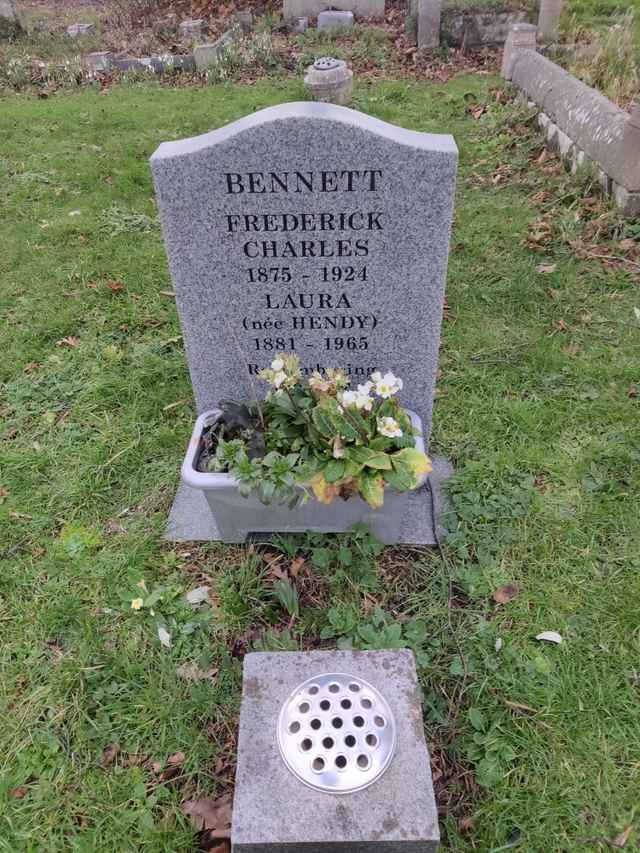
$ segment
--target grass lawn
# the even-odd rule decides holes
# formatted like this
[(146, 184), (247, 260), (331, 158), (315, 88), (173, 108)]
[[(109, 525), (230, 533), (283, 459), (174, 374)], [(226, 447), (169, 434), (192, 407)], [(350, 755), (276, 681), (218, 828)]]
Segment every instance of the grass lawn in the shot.
[[(148, 158), (160, 141), (200, 133), (262, 107), (302, 96), (296, 83), (172, 90), (149, 86), (37, 99), (18, 96), (2, 101), (3, 141), (0, 166), (2, 360), (0, 534), (3, 570), (0, 579), (0, 851), (193, 851), (194, 833), (180, 811), (180, 800), (223, 794), (231, 786), (242, 655), (249, 648), (295, 648), (336, 642), (361, 647), (409, 644), (418, 655), (447, 851), (488, 851), (518, 846), (528, 853), (599, 850), (638, 820), (640, 780), (640, 519), (640, 334), (637, 265), (593, 260), (593, 253), (619, 256), (640, 237), (639, 225), (621, 226), (607, 208), (550, 161), (536, 163), (540, 145), (525, 118), (490, 92), (500, 81), (477, 75), (438, 85), (377, 82), (356, 92), (358, 108), (412, 129), (454, 132), (462, 156), (432, 448), (455, 460), (453, 535), (441, 554), (423, 549), (376, 549), (365, 537), (285, 539), (268, 547), (170, 546), (160, 540), (193, 416), (190, 387), (153, 199)], [(301, 615), (292, 621), (272, 588), (275, 574), (290, 572), (298, 554), (306, 560), (296, 579)], [(185, 591), (210, 585), (210, 603), (185, 604)], [(533, 639), (542, 630), (559, 630), (565, 641), (558, 646)], [(171, 634), (171, 649), (159, 644), (158, 626)], [(637, 849), (640, 832), (632, 828), (626, 849)]]

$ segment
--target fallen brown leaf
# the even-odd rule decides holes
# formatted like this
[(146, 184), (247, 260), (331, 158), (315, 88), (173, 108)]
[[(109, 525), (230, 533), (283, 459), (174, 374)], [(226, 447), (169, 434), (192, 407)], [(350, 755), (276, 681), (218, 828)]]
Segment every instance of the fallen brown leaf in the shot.
[(28, 793), (30, 789), (26, 786), (20, 786), (10, 791), (10, 797), (17, 799), (23, 799)]
[(552, 273), (556, 271), (557, 265), (555, 264), (538, 264), (535, 269), (537, 273), (544, 274), (548, 274)]
[(527, 705), (521, 703), (513, 702), (508, 700), (504, 700), (504, 703), (507, 708), (514, 711), (519, 712), (531, 714), (536, 714), (539, 712), (537, 710)]
[(633, 829), (633, 825), (629, 825), (623, 832), (612, 841), (610, 842), (611, 846), (621, 849), (625, 847)]
[(459, 821), (458, 825), (461, 832), (466, 833), (473, 831), (476, 827), (476, 821), (474, 817), (466, 817)]
[(195, 663), (184, 663), (176, 669), (176, 673), (179, 677), (188, 682), (192, 682), (208, 680), (213, 680), (218, 673), (218, 668), (212, 668), (206, 671), (201, 670)]
[(580, 346), (577, 342), (573, 341), (563, 348), (563, 352), (571, 356), (577, 355), (580, 350)]
[(164, 406), (162, 412), (168, 412), (172, 410), (188, 403), (190, 399), (186, 398)]
[(16, 520), (23, 520), (28, 521), (33, 519), (33, 516), (29, 514), (16, 511), (10, 511), (8, 516)]
[(105, 769), (113, 763), (120, 752), (121, 748), (119, 743), (116, 742), (111, 744), (104, 749), (102, 755), (100, 762), (100, 766)]
[(175, 298), (175, 293), (174, 291), (170, 291), (162, 290), (163, 291), (159, 291), (159, 294), (166, 297), (171, 298)]
[(505, 604), (516, 598), (520, 591), (516, 585), (508, 584), (494, 591), (492, 596), (495, 602), (501, 604)]
[[(208, 853), (229, 853), (230, 849), (230, 844), (227, 840), (218, 841), (214, 838), (207, 839), (206, 837), (200, 843), (201, 848), (210, 852)], [(207, 846), (208, 842), (213, 843), (213, 846)]]
[(167, 762), (169, 765), (176, 766), (183, 764), (186, 760), (186, 756), (184, 752), (178, 752), (168, 757)]
[(196, 831), (208, 830), (211, 838), (230, 838), (232, 807), (231, 794), (226, 794), (215, 800), (206, 797), (195, 800), (187, 800), (182, 803), (183, 813), (188, 816), (192, 826)]
[(60, 347), (75, 348), (79, 345), (80, 341), (79, 337), (68, 336), (64, 338), (57, 341), (56, 345)]
[(638, 387), (636, 386), (631, 386), (628, 390), (626, 395), (630, 398), (636, 398), (640, 395), (640, 391)]
[(23, 371), (26, 375), (32, 373), (40, 368), (42, 365), (37, 362), (29, 362), (24, 366)]
[(298, 557), (293, 560), (290, 565), (289, 570), (290, 575), (294, 578), (298, 577), (300, 572), (305, 565), (305, 559), (302, 557)]
[(120, 292), (124, 290), (124, 283), (121, 281), (112, 280), (114, 281), (107, 281), (106, 286), (113, 292)]

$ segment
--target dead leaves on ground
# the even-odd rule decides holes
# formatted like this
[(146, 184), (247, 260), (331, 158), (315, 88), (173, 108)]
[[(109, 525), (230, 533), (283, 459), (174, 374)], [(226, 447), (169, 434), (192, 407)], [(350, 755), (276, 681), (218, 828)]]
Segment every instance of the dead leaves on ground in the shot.
[(626, 845), (633, 830), (633, 825), (629, 825), (615, 839), (609, 842), (610, 846), (619, 849), (623, 849)]
[(176, 674), (180, 678), (188, 683), (192, 683), (200, 681), (214, 681), (219, 671), (217, 667), (209, 669), (205, 671), (200, 669), (195, 663), (189, 662), (179, 666), (176, 670)]
[(80, 338), (73, 336), (68, 336), (61, 339), (56, 342), (56, 346), (63, 348), (73, 349), (77, 348), (80, 342)]
[(100, 767), (104, 769), (108, 768), (113, 764), (120, 753), (121, 748), (119, 743), (112, 743), (104, 749), (100, 761)]
[(519, 587), (514, 584), (509, 584), (500, 588), (493, 592), (492, 597), (495, 602), (499, 604), (507, 604), (518, 596), (520, 591)]
[(203, 797), (196, 800), (187, 800), (182, 802), (182, 811), (189, 819), (193, 829), (199, 832), (205, 831), (210, 840), (230, 839), (232, 812), (232, 793), (227, 793), (217, 799)]
[(293, 559), (289, 559), (283, 554), (277, 554), (266, 550), (262, 555), (267, 565), (267, 576), (274, 581), (295, 579), (302, 573), (308, 572), (309, 570), (304, 557), (297, 557)]

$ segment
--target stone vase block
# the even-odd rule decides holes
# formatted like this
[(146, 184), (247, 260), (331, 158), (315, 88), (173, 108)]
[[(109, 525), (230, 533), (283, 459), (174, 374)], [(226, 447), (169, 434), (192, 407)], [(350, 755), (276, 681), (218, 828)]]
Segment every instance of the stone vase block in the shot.
[(351, 104), (353, 89), (353, 73), (348, 67), (345, 61), (330, 58), (326, 57), (318, 60), (312, 65), (307, 68), (304, 80), (305, 89), (312, 100), (346, 106)]
[[(438, 848), (439, 834), (428, 750), (425, 742), (420, 693), (413, 654), (408, 650), (386, 651), (326, 651), (270, 653), (251, 653), (244, 658), (243, 686), (231, 841), (233, 853), (434, 853)], [(302, 682), (325, 673), (345, 673), (360, 692), (319, 693), (303, 697), (309, 706), (297, 732), (291, 734), (293, 750), (308, 738), (310, 762), (326, 736), (335, 741), (325, 758), (342, 755), (350, 767), (357, 763), (357, 752), (370, 749), (366, 746), (349, 746), (349, 735), (358, 732), (353, 723), (360, 714), (363, 736), (381, 731), (373, 713), (366, 712), (367, 685), (380, 692), (389, 705), (395, 723), (396, 749), (386, 770), (368, 788), (337, 794), (309, 787), (290, 771), (283, 760), (277, 741), (277, 724), (282, 705)], [(338, 730), (327, 719), (318, 730), (310, 725), (324, 701), (333, 704), (342, 724)]]
[[(202, 444), (202, 435), (206, 426), (215, 422), (221, 413), (218, 409), (203, 414), (197, 419), (182, 467), (182, 480), (187, 486), (204, 492), (222, 541), (228, 543), (244, 543), (249, 533), (301, 533), (307, 531), (326, 533), (346, 532), (358, 523), (365, 523), (376, 537), (386, 544), (396, 544), (400, 541), (410, 493), (399, 493), (389, 489), (385, 490), (384, 506), (375, 511), (359, 495), (344, 501), (338, 500), (328, 506), (320, 503), (313, 497), (293, 508), (275, 503), (265, 506), (254, 494), (244, 497), (239, 492), (239, 483), (228, 473), (201, 473), (196, 467)], [(415, 440), (416, 449), (424, 453), (421, 422), (416, 414), (409, 412), (414, 427), (418, 433)], [(420, 479), (419, 488), (427, 480), (425, 475)]]
[(317, 24), (318, 30), (327, 30), (335, 28), (351, 28), (354, 24), (354, 14), (350, 11), (340, 11), (330, 10), (322, 12), (318, 15)]

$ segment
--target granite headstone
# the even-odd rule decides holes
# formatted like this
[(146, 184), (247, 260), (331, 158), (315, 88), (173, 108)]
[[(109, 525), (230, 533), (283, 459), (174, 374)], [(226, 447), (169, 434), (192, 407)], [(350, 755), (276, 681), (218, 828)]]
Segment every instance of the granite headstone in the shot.
[[(430, 432), (458, 152), (453, 137), (406, 130), (341, 106), (304, 102), (270, 107), (203, 136), (162, 144), (150, 159), (198, 413), (216, 406), (220, 399), (255, 396), (258, 372), (281, 352), (297, 352), (305, 374), (332, 366), (344, 367), (354, 384), (364, 382), (373, 371), (390, 369), (404, 380), (403, 402), (421, 416), (427, 444)], [(415, 532), (407, 541), (432, 541)], [(189, 538), (186, 531), (174, 530), (175, 538)]]

